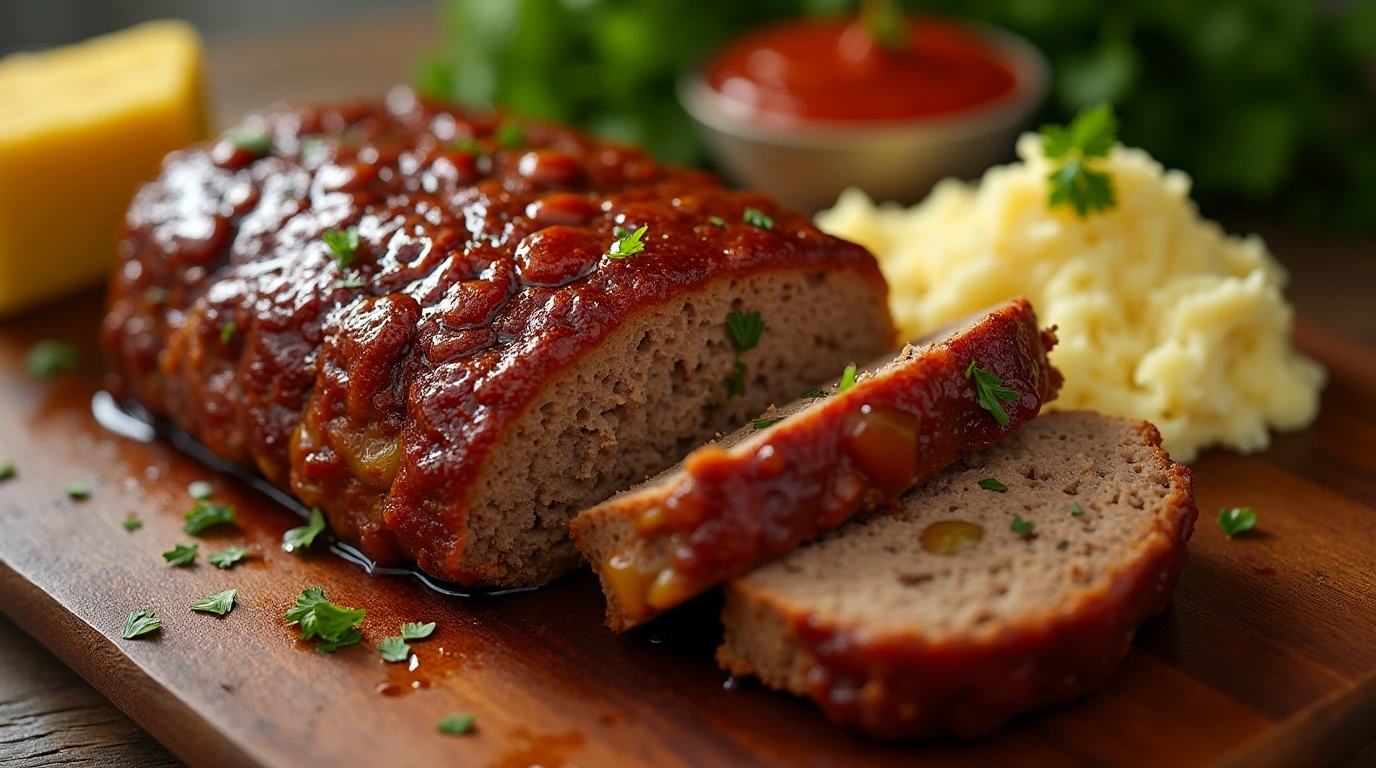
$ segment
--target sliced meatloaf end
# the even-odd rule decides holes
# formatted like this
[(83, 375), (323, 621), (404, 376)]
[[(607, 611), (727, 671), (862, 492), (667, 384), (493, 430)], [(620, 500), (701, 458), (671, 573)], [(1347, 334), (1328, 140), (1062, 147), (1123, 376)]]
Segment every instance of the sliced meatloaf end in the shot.
[[(668, 467), (715, 432), (734, 428), (776, 399), (788, 398), (849, 360), (880, 354), (894, 343), (885, 283), (872, 256), (762, 195), (728, 190), (707, 173), (659, 163), (638, 148), (608, 143), (558, 125), (496, 111), (426, 101), (401, 88), (381, 101), (290, 107), (251, 117), (225, 136), (169, 155), (159, 178), (144, 186), (129, 209), (102, 334), (112, 362), (111, 391), (176, 424), (221, 457), (249, 466), (326, 515), (336, 533), (383, 564), (411, 558), (436, 576), (472, 585), (529, 586), (555, 577), (578, 563), (567, 533), (567, 517), (618, 488)], [(734, 314), (764, 325), (757, 341), (742, 346), (727, 327)]]
[[(1036, 415), (1058, 390), (1061, 379), (1046, 357), (1055, 335), (1040, 331), (1031, 305), (1019, 298), (980, 316), (935, 342), (906, 349), (844, 391), (827, 397), (819, 390), (779, 412), (769, 414), (721, 442), (696, 450), (678, 467), (580, 514), (572, 523), (573, 539), (599, 576), (608, 600), (608, 625), (618, 632), (635, 626), (705, 590), (780, 555), (856, 513), (892, 499), (959, 458), (987, 447)], [(992, 409), (981, 406), (971, 365), (999, 378), (1010, 392)]]
[[(1015, 434), (904, 495), (896, 505), (850, 523), (725, 586), (725, 639), (716, 657), (734, 675), (759, 677), (769, 687), (813, 698), (835, 722), (852, 725), (880, 738), (980, 735), (1022, 712), (1067, 701), (1101, 685), (1116, 670), (1141, 622), (1162, 609), (1181, 573), (1196, 517), (1190, 470), (1169, 460), (1152, 425), (1083, 412), (1045, 414)], [(995, 493), (979, 483), (995, 478), (1008, 489)]]

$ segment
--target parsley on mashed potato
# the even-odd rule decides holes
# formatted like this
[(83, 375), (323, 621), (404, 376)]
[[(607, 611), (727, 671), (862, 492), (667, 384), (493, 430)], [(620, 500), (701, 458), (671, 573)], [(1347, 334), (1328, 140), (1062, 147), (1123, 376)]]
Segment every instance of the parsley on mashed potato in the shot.
[(1088, 409), (1150, 421), (1160, 429), (1165, 446), (1176, 460), (1191, 461), (1203, 447), (1220, 445), (1246, 452), (1266, 448), (1270, 429), (1297, 429), (1315, 418), (1326, 372), (1294, 349), (1290, 339), (1293, 311), (1281, 294), (1288, 275), (1258, 237), (1228, 237), (1216, 223), (1201, 218), (1190, 196), (1190, 178), (1179, 171), (1167, 171), (1143, 151), (1117, 146), (1096, 166), (1112, 175), (1118, 204), (1082, 219), (1071, 208), (1047, 209), (1047, 178), (1051, 171), (1038, 135), (1027, 134), (1018, 141), (1019, 163), (990, 169), (978, 185), (951, 180), (939, 183), (926, 201), (910, 209), (894, 205), (877, 206), (858, 190), (845, 191), (834, 207), (817, 215), (818, 224), (825, 232), (863, 244), (875, 254), (890, 285), (892, 314), (909, 339), (1016, 295), (1028, 297), (1043, 323), (1056, 325), (1060, 341), (1050, 357), (1066, 377), (1054, 409)]

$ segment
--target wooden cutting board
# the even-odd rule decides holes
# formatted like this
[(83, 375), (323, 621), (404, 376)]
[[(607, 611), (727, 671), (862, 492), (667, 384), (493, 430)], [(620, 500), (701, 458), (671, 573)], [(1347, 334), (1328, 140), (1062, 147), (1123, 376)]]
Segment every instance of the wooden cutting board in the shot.
[[(282, 532), (301, 523), (293, 513), (237, 479), (213, 473), (163, 440), (142, 443), (107, 432), (92, 418), (91, 403), (101, 384), (101, 361), (93, 339), (101, 303), (93, 296), (0, 326), (0, 462), (14, 460), (19, 475), (0, 484), (0, 608), (191, 765), (468, 765), (493, 767), (770, 765), (1156, 765), (1289, 766), (1330, 762), (1376, 737), (1376, 353), (1313, 328), (1301, 329), (1300, 345), (1331, 369), (1322, 417), (1311, 430), (1282, 437), (1263, 455), (1206, 454), (1194, 467), (1201, 518), (1184, 576), (1167, 611), (1145, 625), (1119, 675), (1105, 689), (1070, 707), (1020, 720), (991, 737), (965, 746), (881, 744), (830, 724), (808, 702), (725, 677), (711, 659), (720, 631), (710, 596), (648, 627), (618, 637), (603, 628), (601, 595), (587, 572), (528, 593), (464, 598), (435, 594), (412, 577), (373, 575), (322, 547), (303, 556), (280, 550)], [(314, 653), (281, 618), (302, 588), (314, 585), (338, 603), (366, 608), (365, 643), (328, 656)], [(219, 501), (238, 506), (239, 529), (214, 529), (200, 540), (202, 556), (193, 568), (170, 569), (159, 554), (190, 538), (182, 530), (189, 482), (211, 479)], [(45, 384), (23, 374), (22, 357), (33, 342), (48, 337), (78, 341), (86, 351), (81, 370)], [(416, 644), (416, 667), (382, 663), (373, 644), (409, 620), (438, 622), (433, 638)], [(1252, 505), (1261, 516), (1259, 530), (1228, 542), (1211, 518), (1223, 506)], [(122, 640), (120, 628), (130, 609), (154, 607), (165, 625), (152, 639)], [(190, 613), (191, 601), (231, 587), (239, 589), (239, 605), (225, 618)], [(252, 547), (257, 555), (228, 572), (207, 565), (203, 555), (232, 543)], [(473, 712), (478, 726), (469, 737), (438, 734), (435, 721), (450, 712)], [(87, 500), (69, 500), (64, 489), (73, 481), (88, 481), (94, 490)], [(144, 524), (132, 533), (120, 525), (131, 512)]]

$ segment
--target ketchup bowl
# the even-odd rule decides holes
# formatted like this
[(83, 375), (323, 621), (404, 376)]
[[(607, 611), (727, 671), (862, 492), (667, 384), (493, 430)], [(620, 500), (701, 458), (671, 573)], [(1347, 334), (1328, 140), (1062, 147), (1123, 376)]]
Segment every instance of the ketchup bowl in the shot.
[(843, 189), (857, 186), (877, 200), (915, 203), (925, 196), (935, 182), (948, 176), (971, 177), (1010, 155), (1017, 134), (1045, 98), (1050, 77), (1043, 54), (1022, 38), (998, 29), (921, 15), (901, 18), (896, 48), (886, 47), (857, 17), (803, 18), (765, 27), (739, 38), (681, 76), (678, 91), (680, 101), (697, 126), (714, 161), (727, 177), (745, 187), (761, 190), (798, 209), (813, 211), (832, 204)]

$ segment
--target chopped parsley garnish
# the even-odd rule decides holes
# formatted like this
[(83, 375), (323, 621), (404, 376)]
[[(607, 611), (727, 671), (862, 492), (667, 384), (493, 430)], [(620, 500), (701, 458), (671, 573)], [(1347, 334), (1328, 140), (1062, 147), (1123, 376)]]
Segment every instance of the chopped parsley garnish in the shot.
[(906, 50), (908, 41), (907, 33), (908, 25), (905, 14), (899, 3), (889, 2), (860, 2), (860, 18), (872, 39), (881, 47), (889, 51), (900, 52)]
[(810, 399), (825, 397), (826, 393), (822, 389), (813, 388), (815, 389), (810, 389), (801, 394), (801, 398)]
[(747, 370), (746, 364), (738, 360), (734, 364), (732, 372), (725, 380), (728, 399), (739, 395), (744, 396), (746, 386), (745, 377)]
[(481, 145), (476, 138), (470, 136), (456, 139), (452, 143), (452, 147), (456, 150), (478, 156), (485, 154)]
[(1056, 550), (1063, 550), (1067, 549), (1069, 545), (1069, 541), (1064, 539), (1058, 541), (1056, 545)]
[(857, 366), (854, 364), (850, 364), (845, 369), (838, 385), (838, 394), (843, 393), (855, 385), (857, 374)]
[(285, 532), (283, 536), (283, 549), (288, 552), (308, 548), (313, 544), (315, 540), (326, 528), (325, 519), (320, 509), (314, 507), (311, 511), (311, 517), (308, 525), (291, 529)]
[(758, 430), (767, 428), (785, 419), (782, 417), (771, 417), (769, 418), (752, 419), (753, 427)]
[(1256, 512), (1250, 507), (1240, 507), (1236, 508), (1222, 508), (1216, 519), (1217, 526), (1231, 539), (1236, 535), (1254, 529), (1258, 520)]
[(367, 610), (342, 607), (328, 602), (321, 587), (311, 587), (304, 590), (297, 599), (296, 606), (284, 615), (288, 625), (299, 625), (302, 639), (308, 640), (318, 638), (324, 641), (316, 650), (322, 653), (329, 653), (341, 647), (359, 643), (363, 636), (356, 628), (365, 618)]
[(17, 472), (16, 465), (12, 462), (5, 462), (0, 465), (0, 481), (9, 480), (17, 476)]
[(233, 340), (237, 332), (237, 324), (232, 320), (221, 326), (219, 337), (221, 345), (229, 345)]
[(236, 525), (236, 511), (234, 506), (214, 504), (203, 500), (185, 514), (184, 531), (191, 535), (198, 535), (206, 529), (213, 526), (223, 524)]
[(257, 157), (263, 157), (271, 152), (273, 144), (272, 136), (267, 131), (250, 131), (241, 129), (232, 132), (230, 138), (236, 147)]
[(1021, 535), (1026, 536), (1031, 534), (1035, 524), (1023, 518), (1019, 515), (1015, 515), (1011, 523), (1010, 527), (1012, 531)]
[(1073, 503), (1070, 512), (1070, 516), (1081, 516), (1084, 514), (1084, 510), (1080, 506), (1078, 503)]
[(411, 649), (403, 637), (394, 636), (385, 638), (377, 647), (383, 660), (390, 663), (404, 662), (410, 657)]
[(1018, 393), (1014, 390), (1004, 387), (1001, 378), (994, 374), (979, 368), (975, 360), (971, 362), (965, 373), (966, 378), (973, 378), (980, 406), (991, 413), (999, 425), (1003, 426), (1008, 424), (1009, 418), (1000, 402), (1014, 402), (1018, 397)]
[(92, 492), (90, 485), (87, 483), (78, 481), (68, 485), (65, 490), (66, 494), (70, 499), (77, 500), (83, 500), (89, 498)]
[(760, 312), (756, 311), (744, 316), (739, 310), (735, 310), (728, 314), (726, 321), (734, 347), (738, 353), (747, 351), (757, 346), (765, 325)]
[(746, 207), (743, 212), (742, 220), (746, 223), (761, 229), (768, 230), (772, 230), (774, 226), (774, 220), (758, 208), (750, 207)]
[(121, 634), (124, 639), (133, 639), (156, 631), (161, 628), (161, 622), (151, 609), (144, 608), (130, 612), (123, 625)]
[(527, 138), (526, 133), (518, 121), (513, 118), (507, 118), (500, 123), (493, 134), (497, 145), (507, 149), (519, 149), (526, 145)]
[(708, 220), (711, 225), (720, 228), (724, 228), (727, 222), (721, 217), (713, 215), (708, 217)]
[(125, 519), (122, 524), (125, 531), (132, 532), (142, 527), (142, 522), (134, 513), (130, 513)]
[(990, 477), (980, 480), (977, 484), (984, 489), (1001, 493), (1007, 491), (1007, 486), (995, 478)]
[(476, 716), (466, 713), (455, 713), (446, 716), (437, 722), (437, 728), (441, 733), (452, 735), (466, 735), (472, 731)]
[(329, 230), (322, 233), (322, 238), (333, 254), (338, 268), (342, 270), (351, 266), (356, 258), (358, 248), (360, 243), (358, 226), (351, 226), (343, 230)]
[(1069, 204), (1082, 219), (1092, 212), (1105, 210), (1114, 206), (1116, 202), (1113, 180), (1109, 174), (1090, 168), (1090, 160), (1106, 158), (1116, 141), (1118, 123), (1110, 105), (1103, 104), (1081, 111), (1067, 127), (1047, 125), (1042, 128), (1043, 151), (1048, 160), (1060, 162), (1047, 178), (1050, 185), (1048, 208)]
[(401, 637), (405, 640), (418, 640), (426, 638), (432, 634), (436, 627), (436, 622), (423, 623), (417, 622), (408, 622), (403, 625), (401, 629)]
[(249, 549), (233, 545), (231, 545), (220, 551), (207, 555), (207, 561), (212, 565), (220, 569), (229, 569), (251, 553)]
[(162, 553), (162, 556), (169, 565), (181, 567), (191, 565), (194, 561), (198, 551), (198, 545), (176, 544), (172, 550)]
[(334, 283), (335, 289), (362, 289), (365, 285), (364, 281), (359, 277), (350, 277), (339, 280)]
[(232, 610), (235, 603), (236, 589), (229, 589), (203, 598), (190, 606), (190, 610), (194, 611), (210, 613), (223, 616)]
[(59, 374), (75, 370), (80, 362), (80, 351), (78, 347), (68, 342), (50, 339), (37, 342), (28, 351), (24, 359), (25, 370), (30, 377), (36, 380), (45, 381), (54, 378)]
[(192, 499), (202, 501), (210, 499), (214, 493), (214, 488), (212, 484), (207, 481), (201, 480), (197, 480), (189, 484), (187, 488), (188, 493)]
[(633, 232), (617, 227), (614, 232), (618, 240), (610, 245), (606, 255), (609, 259), (622, 260), (631, 257), (644, 251), (645, 245), (642, 239), (648, 230), (648, 225), (643, 225)]

